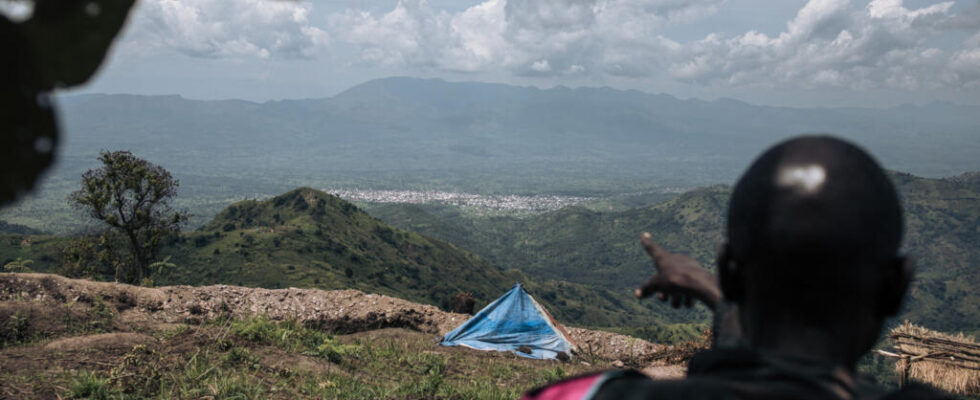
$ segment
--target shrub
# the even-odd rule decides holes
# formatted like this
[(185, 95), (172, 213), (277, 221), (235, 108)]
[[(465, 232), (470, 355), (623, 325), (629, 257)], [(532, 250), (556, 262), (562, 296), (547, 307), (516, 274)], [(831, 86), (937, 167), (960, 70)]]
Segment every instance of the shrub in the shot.
[(456, 313), (468, 314), (472, 314), (475, 306), (475, 301), (471, 293), (467, 292), (468, 293), (458, 293), (451, 298), (449, 304), (449, 311)]
[(0, 327), (0, 341), (2, 341), (2, 347), (4, 347), (28, 341), (30, 337), (30, 324), (29, 317), (22, 312), (18, 311), (9, 316), (5, 322)]
[(112, 308), (108, 305), (100, 298), (96, 298), (87, 312), (88, 322), (86, 328), (83, 328), (85, 332), (108, 332), (114, 322), (115, 314)]
[(194, 240), (194, 245), (199, 248), (202, 247), (206, 246), (210, 241), (210, 237), (208, 236), (196, 236)]
[(251, 369), (257, 369), (259, 366), (258, 361), (258, 357), (252, 355), (249, 349), (241, 347), (232, 347), (228, 353), (222, 357), (222, 361), (226, 364), (233, 366), (238, 365), (244, 365)]
[(110, 387), (108, 379), (100, 377), (88, 371), (83, 371), (73, 377), (69, 387), (69, 397), (77, 399), (108, 399), (114, 394)]
[(231, 326), (231, 332), (236, 335), (246, 340), (254, 342), (271, 344), (275, 338), (276, 331), (276, 327), (268, 317), (255, 317), (234, 321)]
[(20, 273), (24, 273), (33, 272), (30, 266), (33, 262), (33, 260), (24, 260), (18, 257), (16, 260), (8, 263), (3, 266), (3, 272)]

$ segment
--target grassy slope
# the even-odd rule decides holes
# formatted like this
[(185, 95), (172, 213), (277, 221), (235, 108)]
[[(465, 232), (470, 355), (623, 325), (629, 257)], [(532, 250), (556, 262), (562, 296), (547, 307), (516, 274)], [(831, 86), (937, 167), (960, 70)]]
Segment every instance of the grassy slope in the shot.
[(649, 259), (638, 244), (640, 232), (649, 231), (668, 248), (692, 255), (707, 265), (712, 261), (716, 244), (721, 240), (722, 215), (728, 196), (727, 187), (717, 186), (692, 191), (655, 205), (614, 212), (599, 212), (581, 207), (573, 207), (526, 218), (497, 217), (473, 218), (444, 208), (412, 205), (392, 205), (370, 208), (372, 214), (393, 225), (449, 241), (475, 252), (494, 264), (521, 270), (535, 277), (565, 280), (604, 287), (623, 289), (631, 288), (645, 280), (653, 272)]
[(9, 223), (6, 221), (0, 220), (0, 232), (4, 233), (25, 234), (29, 234), (34, 235), (43, 234), (43, 232), (39, 230), (22, 225)]
[(574, 363), (541, 362), (507, 354), (435, 346), (430, 335), (399, 329), (388, 329), (335, 336), (288, 321), (274, 322), (258, 315), (241, 319), (224, 318), (204, 323), (192, 318), (182, 322), (164, 324), (121, 317), (117, 304), (99, 299), (51, 305), (52, 300), (16, 299), (0, 302), (0, 315), (4, 316), (0, 329), (0, 395), (4, 399), (52, 398), (129, 399), (218, 398), (276, 398), (412, 399), (431, 398), (514, 399), (523, 391), (550, 381), (596, 368)]
[[(705, 265), (711, 266), (716, 245), (722, 240), (723, 223), (730, 189), (722, 185), (688, 192), (668, 201), (651, 206), (613, 212), (598, 212), (582, 208), (569, 208), (528, 218), (468, 218), (464, 215), (440, 208), (398, 205), (372, 207), (371, 212), (387, 223), (455, 243), (472, 251), (496, 265), (519, 269), (538, 279), (560, 279), (607, 288), (626, 288), (641, 282), (650, 274), (649, 260), (637, 244), (639, 232), (648, 231), (667, 248), (692, 255)], [(980, 286), (980, 174), (967, 174), (953, 179), (929, 179), (895, 173), (894, 178), (905, 204), (907, 224), (906, 250), (919, 259), (918, 277), (903, 316), (935, 329), (980, 334), (980, 296), (972, 288)]]

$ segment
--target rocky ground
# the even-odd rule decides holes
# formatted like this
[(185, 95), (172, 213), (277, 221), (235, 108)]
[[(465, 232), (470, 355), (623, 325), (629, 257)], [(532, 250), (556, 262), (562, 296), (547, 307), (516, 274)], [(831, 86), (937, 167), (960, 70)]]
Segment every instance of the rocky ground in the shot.
[[(74, 279), (50, 274), (1, 274), (0, 279), (0, 301), (27, 299), (38, 302), (51, 301), (60, 303), (89, 302), (98, 297), (115, 307), (123, 324), (179, 323), (211, 320), (222, 315), (244, 316), (259, 314), (274, 320), (294, 319), (330, 332), (344, 334), (384, 328), (405, 328), (441, 337), (468, 319), (469, 315), (446, 312), (434, 306), (421, 304), (383, 295), (370, 294), (355, 290), (279, 289), (250, 288), (222, 285), (196, 287), (188, 286), (175, 286), (148, 288), (121, 284)], [(582, 352), (603, 360), (633, 360), (662, 352), (666, 346), (615, 333), (571, 327), (565, 328)]]
[[(420, 353), (447, 352), (486, 353), (468, 349), (443, 349), (436, 345), (436, 339), (463, 323), (470, 316), (442, 311), (436, 307), (354, 290), (279, 289), (275, 290), (221, 285), (197, 287), (183, 286), (148, 288), (121, 284), (72, 279), (50, 274), (0, 274), (0, 318), (4, 344), (0, 349), (0, 372), (30, 369), (49, 371), (60, 364), (76, 368), (115, 370), (118, 362), (135, 357), (132, 350), (149, 346), (158, 354), (187, 354), (202, 346), (223, 343), (221, 329), (204, 329), (221, 320), (239, 320), (264, 316), (273, 321), (295, 321), (308, 329), (353, 337), (374, 332), (394, 332), (417, 344)], [(624, 335), (566, 326), (571, 339), (579, 346), (578, 357), (567, 363), (566, 372), (583, 372), (596, 369), (635, 367), (659, 378), (679, 377), (685, 372), (681, 365), (667, 365), (672, 348)], [(276, 359), (280, 364), (304, 361), (307, 357), (282, 353), (281, 349), (261, 351), (260, 363)], [(197, 326), (203, 327), (182, 341), (166, 340)], [(481, 360), (491, 357), (518, 358), (507, 354), (466, 355)], [(308, 361), (312, 369), (330, 368), (330, 364)], [(12, 388), (25, 377), (6, 376)], [(279, 371), (275, 365), (263, 367), (270, 371)]]

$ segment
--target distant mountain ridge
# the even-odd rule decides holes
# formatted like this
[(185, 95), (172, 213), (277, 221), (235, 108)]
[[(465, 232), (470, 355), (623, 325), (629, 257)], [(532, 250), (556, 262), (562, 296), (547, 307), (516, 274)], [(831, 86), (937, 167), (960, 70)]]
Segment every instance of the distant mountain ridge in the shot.
[[(368, 81), (329, 98), (258, 103), (236, 100), (204, 101), (168, 96), (98, 95), (70, 97), (61, 105), (70, 140), (65, 152), (69, 156), (94, 152), (110, 143), (183, 170), (220, 172), (227, 171), (287, 175), (299, 171), (322, 178), (367, 173), (400, 178), (413, 183), (432, 183), (425, 171), (461, 172), (476, 169), (492, 171), (503, 188), (522, 187), (514, 181), (530, 167), (546, 181), (558, 179), (560, 169), (589, 178), (613, 179), (620, 183), (642, 179), (684, 182), (695, 185), (734, 180), (733, 167), (742, 167), (761, 149), (782, 138), (806, 132), (827, 132), (851, 138), (871, 148), (891, 168), (929, 176), (948, 176), (967, 170), (980, 170), (980, 162), (972, 155), (980, 153), (980, 107), (938, 103), (882, 109), (836, 108), (811, 109), (759, 106), (731, 99), (711, 101), (681, 100), (669, 95), (601, 88), (564, 88), (542, 89), (497, 84), (397, 77)], [(458, 187), (487, 187), (460, 179)], [(551, 183), (550, 187), (572, 189), (576, 186)], [(488, 157), (457, 151), (462, 147)], [(216, 153), (230, 157), (206, 157)]]
[(681, 100), (669, 95), (601, 88), (535, 88), (471, 82), (453, 82), (399, 77), (369, 81), (329, 98), (256, 102), (238, 100), (191, 100), (173, 96), (101, 95), (68, 96), (58, 101), (64, 133), (57, 166), (50, 172), (39, 195), (0, 211), (0, 219), (60, 234), (85, 228), (64, 201), (86, 169), (97, 167), (97, 154), (103, 150), (128, 150), (170, 170), (181, 182), (179, 205), (195, 215), (191, 225), (200, 227), (234, 199), (267, 197), (298, 187), (457, 191), (480, 194), (551, 194), (605, 198), (627, 193), (664, 192), (732, 182), (761, 150), (794, 134), (824, 132), (848, 138), (868, 148), (887, 168), (929, 177), (949, 176), (980, 169), (980, 107), (940, 103), (879, 109), (841, 108), (799, 108), (759, 106), (727, 98), (713, 101)]

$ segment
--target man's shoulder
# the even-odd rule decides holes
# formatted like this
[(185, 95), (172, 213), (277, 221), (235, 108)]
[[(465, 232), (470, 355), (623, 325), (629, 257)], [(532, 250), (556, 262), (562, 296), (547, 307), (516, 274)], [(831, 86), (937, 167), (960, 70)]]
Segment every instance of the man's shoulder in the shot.
[(655, 398), (662, 399), (786, 399), (785, 394), (767, 395), (749, 385), (728, 380), (705, 377), (689, 377), (684, 379), (654, 380), (634, 370), (614, 370), (573, 377), (528, 392), (522, 399), (529, 400), (596, 400), (619, 399), (630, 400)]
[(684, 379), (656, 380), (637, 375), (632, 375), (606, 382), (592, 399), (599, 400), (624, 399), (628, 400), (651, 399), (704, 399), (708, 400), (775, 399), (816, 399), (820, 398), (805, 390), (794, 390), (783, 385), (760, 384), (756, 382), (744, 382), (723, 377), (699, 376), (690, 376)]
[(878, 400), (935, 400), (954, 399), (950, 395), (925, 385), (913, 384), (899, 390), (889, 391), (870, 391), (837, 395), (810, 387), (770, 381), (744, 381), (721, 376), (691, 376), (683, 379), (665, 380), (654, 380), (637, 373), (622, 375), (604, 382), (591, 399), (596, 400), (622, 399), (627, 400), (652, 399), (772, 399), (833, 399)]

